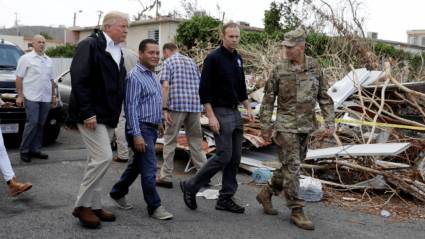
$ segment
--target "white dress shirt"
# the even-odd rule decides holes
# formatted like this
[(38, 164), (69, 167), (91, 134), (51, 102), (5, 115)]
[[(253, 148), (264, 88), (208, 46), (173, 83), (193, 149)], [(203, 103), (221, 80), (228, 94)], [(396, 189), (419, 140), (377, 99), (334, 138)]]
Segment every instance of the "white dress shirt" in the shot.
[(42, 102), (51, 102), (52, 96), (52, 84), (53, 76), (52, 61), (46, 54), (39, 55), (34, 51), (32, 51), (20, 57), (16, 70), (16, 76), (23, 78), (23, 92), (24, 98), (31, 101)]
[(110, 53), (112, 56), (118, 67), (119, 69), (121, 57), (121, 48), (119, 44), (115, 44), (113, 40), (109, 37), (107, 33), (103, 32), (104, 35), (106, 39), (106, 51)]

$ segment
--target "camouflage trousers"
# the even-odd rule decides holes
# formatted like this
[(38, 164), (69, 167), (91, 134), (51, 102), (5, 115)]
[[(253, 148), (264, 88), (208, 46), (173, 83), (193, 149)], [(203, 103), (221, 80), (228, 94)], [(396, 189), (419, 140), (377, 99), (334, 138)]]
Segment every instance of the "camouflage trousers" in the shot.
[(277, 132), (274, 138), (275, 143), (278, 145), (278, 156), (279, 160), (282, 164), (281, 168), (273, 172), (273, 174), (270, 185), (274, 193), (277, 195), (283, 190), (286, 198), (288, 208), (304, 207), (305, 204), (303, 199), (299, 198), (298, 194), (299, 190), (299, 180), (301, 163), (305, 158), (307, 150), (307, 141), (309, 134), (303, 133), (299, 133)]

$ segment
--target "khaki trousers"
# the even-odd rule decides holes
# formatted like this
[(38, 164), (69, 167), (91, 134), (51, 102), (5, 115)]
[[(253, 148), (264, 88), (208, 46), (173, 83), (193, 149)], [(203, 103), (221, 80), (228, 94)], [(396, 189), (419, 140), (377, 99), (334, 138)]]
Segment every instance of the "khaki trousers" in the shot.
[(126, 121), (124, 113), (124, 109), (122, 109), (117, 127), (116, 127), (114, 132), (115, 132), (117, 148), (117, 156), (122, 159), (129, 159), (129, 151), (128, 144), (126, 139), (126, 135), (125, 129)]
[(78, 124), (78, 128), (84, 143), (88, 150), (87, 164), (75, 205), (75, 207), (89, 207), (93, 209), (101, 209), (101, 181), (108, 169), (112, 161), (112, 150), (110, 144), (114, 129), (102, 124), (98, 124), (95, 130), (85, 128), (82, 124)]
[(190, 153), (192, 162), (198, 171), (206, 162), (206, 157), (202, 149), (202, 140), (203, 142), (200, 120), (200, 112), (169, 112), (173, 122), (172, 125), (166, 125), (164, 136), (164, 142), (163, 157), (164, 161), (160, 173), (160, 178), (166, 181), (171, 181), (174, 164), (173, 160), (175, 153), (175, 149), (177, 145), (177, 137), (179, 133), (181, 126), (184, 125), (185, 132), (188, 139)]

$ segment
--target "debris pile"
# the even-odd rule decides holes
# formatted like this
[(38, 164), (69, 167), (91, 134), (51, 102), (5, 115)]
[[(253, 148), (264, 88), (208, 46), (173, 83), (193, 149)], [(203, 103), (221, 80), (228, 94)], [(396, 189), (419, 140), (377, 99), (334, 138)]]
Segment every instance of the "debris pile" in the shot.
[[(353, 70), (344, 78), (330, 87), (328, 93), (334, 100), (337, 113), (336, 119), (338, 130), (332, 140), (323, 141), (320, 133), (313, 136), (309, 148), (313, 149), (322, 148), (325, 144), (344, 147), (327, 159), (314, 161), (313, 166), (320, 166), (316, 171), (312, 166), (309, 172), (325, 180), (321, 182), (335, 187), (349, 189), (371, 189), (391, 191), (393, 195), (408, 194), (421, 201), (425, 202), (425, 187), (423, 162), (424, 158), (423, 147), (425, 143), (424, 135), (425, 125), (423, 108), (425, 98), (423, 92), (425, 86), (423, 82), (402, 84), (391, 75), (390, 67), (386, 65), (386, 72), (371, 72), (364, 69)], [(313, 163), (308, 158), (307, 163)], [(347, 79), (346, 84), (342, 82)], [(388, 154), (389, 150), (394, 152)]]
[[(402, 84), (392, 77), (389, 70), (385, 72), (375, 71), (369, 71), (365, 69), (355, 69), (329, 88), (328, 94), (334, 99), (336, 114), (336, 131), (333, 138), (325, 138), (320, 129), (311, 136), (306, 162), (302, 165), (305, 174), (319, 179), (323, 184), (340, 189), (349, 190), (377, 190), (390, 191), (394, 195), (408, 194), (421, 201), (425, 202), (425, 157), (423, 149), (425, 145), (425, 141), (423, 131), (425, 131), (425, 115), (423, 110), (425, 101), (425, 82)], [(252, 167), (279, 168), (278, 164), (271, 167), (273, 163), (256, 160), (254, 164), (251, 159), (248, 164)]]
[[(313, 177), (325, 185), (342, 190), (370, 190), (386, 192), (390, 192), (390, 198), (396, 195), (402, 198), (407, 194), (425, 203), (425, 155), (423, 151), (425, 140), (423, 132), (425, 128), (425, 115), (424, 111), (425, 99), (425, 83), (401, 83), (392, 77), (388, 69), (384, 72), (378, 71), (369, 71), (365, 69), (353, 69), (350, 73), (332, 85), (328, 92), (334, 100), (336, 113), (336, 131), (333, 138), (324, 138), (321, 129), (314, 133), (311, 137), (306, 161), (302, 164), (303, 174)], [(263, 182), (272, 175), (258, 169), (273, 171), (281, 166), (277, 161), (276, 146), (271, 142), (264, 141), (260, 136), (261, 131), (258, 116), (254, 122), (244, 121), (244, 149), (240, 167), (252, 173), (254, 181)], [(213, 134), (209, 129), (207, 117), (202, 116), (201, 121), (205, 138), (204, 149), (207, 154), (213, 154), (215, 149)], [(263, 94), (263, 88), (254, 87), (250, 96), (254, 113), (258, 113)], [(187, 145), (183, 139), (179, 139), (179, 147), (183, 150), (188, 150)], [(183, 130), (180, 137), (184, 137)], [(240, 109), (243, 115), (245, 110)], [(251, 80), (249, 75), (246, 80)]]

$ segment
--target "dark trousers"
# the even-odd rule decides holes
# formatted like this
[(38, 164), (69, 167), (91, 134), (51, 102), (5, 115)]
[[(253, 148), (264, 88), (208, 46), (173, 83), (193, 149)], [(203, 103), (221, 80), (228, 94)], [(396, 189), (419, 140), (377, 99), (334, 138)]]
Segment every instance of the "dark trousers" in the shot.
[(134, 149), (133, 136), (127, 135), (128, 142), (134, 153), (133, 159), (129, 164), (119, 180), (113, 187), (110, 193), (111, 197), (118, 199), (128, 194), (129, 188), (139, 175), (141, 175), (141, 183), (144, 199), (147, 205), (149, 213), (151, 213), (162, 204), (156, 188), (156, 171), (157, 161), (155, 153), (155, 145), (157, 137), (157, 127), (154, 127), (150, 124), (141, 123), (140, 126), (142, 136), (145, 142), (145, 152), (139, 152)]
[(236, 192), (238, 186), (236, 178), (241, 157), (243, 134), (243, 124), (240, 112), (236, 109), (233, 109), (218, 107), (213, 108), (213, 111), (220, 125), (220, 130), (219, 134), (214, 134), (216, 149), (216, 155), (207, 161), (207, 163), (199, 170), (195, 176), (186, 181), (186, 185), (188, 192), (197, 193), (201, 187), (207, 184), (210, 180), (218, 171), (222, 170), (223, 173), (222, 178), (222, 188), (219, 193), (219, 200), (232, 197)]
[(20, 148), (20, 152), (23, 153), (38, 152), (41, 150), (43, 139), (43, 135), (44, 125), (48, 115), (49, 111), (51, 108), (51, 102), (40, 102), (32, 101), (25, 99), (26, 122), (22, 137)]

